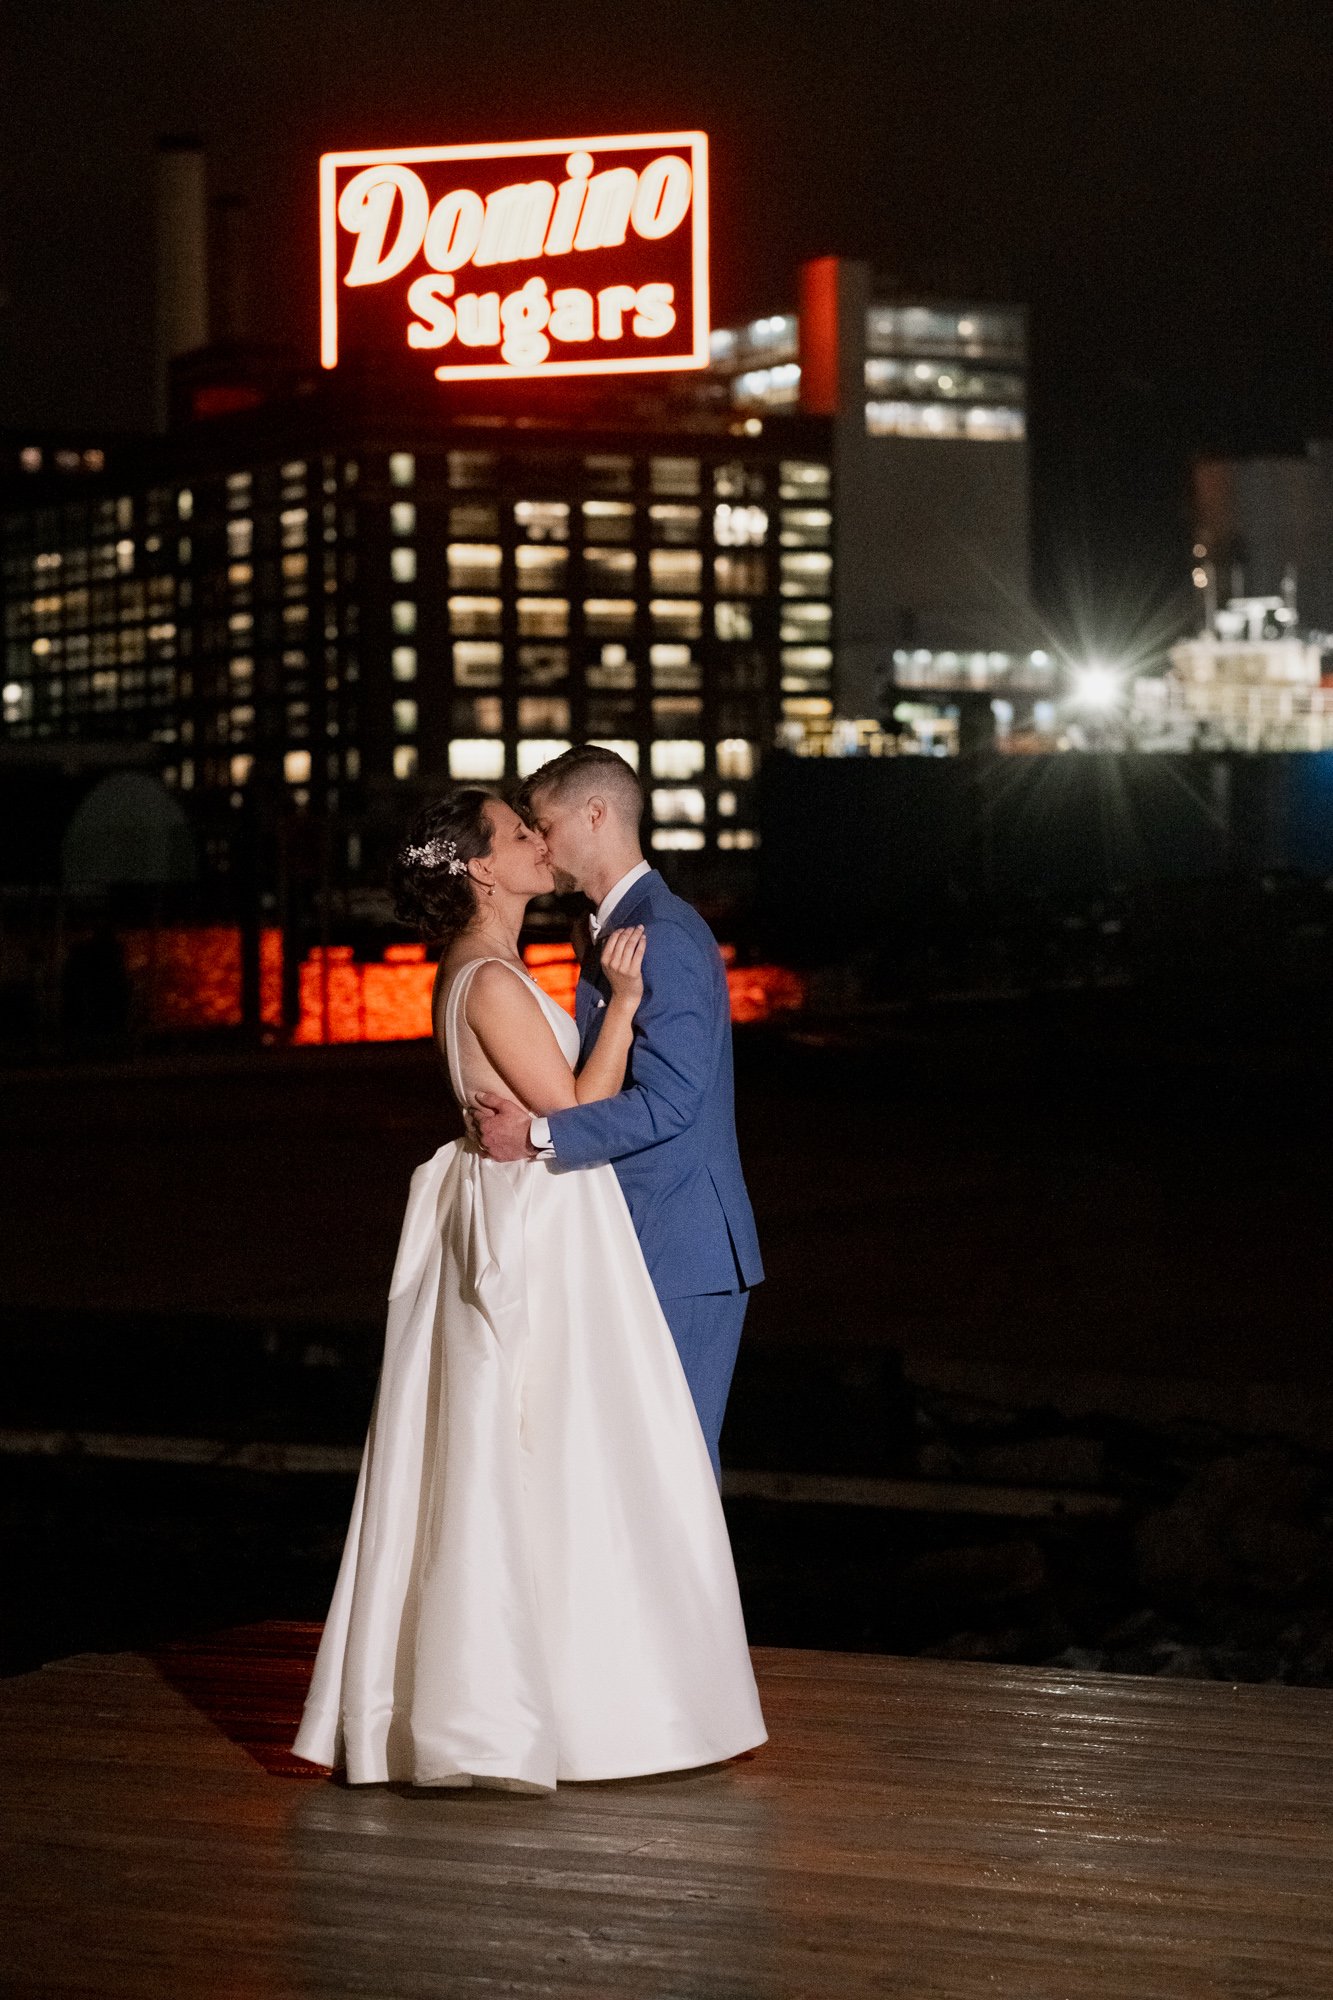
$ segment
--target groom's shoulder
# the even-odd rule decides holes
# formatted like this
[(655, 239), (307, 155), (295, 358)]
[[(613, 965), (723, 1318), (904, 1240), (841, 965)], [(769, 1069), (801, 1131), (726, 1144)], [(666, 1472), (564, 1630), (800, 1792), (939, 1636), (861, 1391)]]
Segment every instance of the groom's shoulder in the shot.
[(711, 959), (720, 958), (719, 948), (711, 928), (695, 908), (669, 888), (663, 879), (655, 872), (649, 879), (641, 915), (636, 919), (645, 921), (655, 929), (670, 933), (682, 947)]

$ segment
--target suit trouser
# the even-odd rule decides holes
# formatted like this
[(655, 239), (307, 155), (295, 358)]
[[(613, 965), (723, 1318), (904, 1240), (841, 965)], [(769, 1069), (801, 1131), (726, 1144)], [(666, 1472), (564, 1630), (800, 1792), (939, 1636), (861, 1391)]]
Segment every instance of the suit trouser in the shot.
[(747, 1291), (685, 1296), (662, 1301), (663, 1310), (677, 1347), (719, 1484), (720, 1480), (719, 1439), (749, 1296)]

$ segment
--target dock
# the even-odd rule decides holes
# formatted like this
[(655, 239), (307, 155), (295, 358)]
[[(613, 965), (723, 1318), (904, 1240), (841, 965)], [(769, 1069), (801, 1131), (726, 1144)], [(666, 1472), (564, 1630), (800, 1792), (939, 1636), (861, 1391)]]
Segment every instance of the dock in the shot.
[(804, 2000), (884, 1994), (923, 2000), (1222, 2000), (1316, 2000), (1333, 1992), (1333, 1692), (782, 1649), (754, 1653), (771, 1742), (735, 1763), (655, 1779), (562, 1786), (552, 1798), (341, 1784), (289, 1756), (319, 1628), (268, 1622), (152, 1653), (85, 1654), (0, 1683), (0, 1987), (9, 2000), (241, 2000), (543, 1995), (555, 2000)]

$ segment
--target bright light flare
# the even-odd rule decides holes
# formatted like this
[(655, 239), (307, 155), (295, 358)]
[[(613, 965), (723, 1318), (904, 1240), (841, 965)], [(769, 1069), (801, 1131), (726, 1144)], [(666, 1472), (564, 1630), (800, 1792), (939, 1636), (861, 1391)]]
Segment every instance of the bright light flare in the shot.
[(1090, 662), (1074, 671), (1072, 682), (1072, 699), (1076, 705), (1085, 709), (1104, 713), (1112, 710), (1121, 702), (1124, 686), (1124, 677), (1116, 668), (1097, 662)]

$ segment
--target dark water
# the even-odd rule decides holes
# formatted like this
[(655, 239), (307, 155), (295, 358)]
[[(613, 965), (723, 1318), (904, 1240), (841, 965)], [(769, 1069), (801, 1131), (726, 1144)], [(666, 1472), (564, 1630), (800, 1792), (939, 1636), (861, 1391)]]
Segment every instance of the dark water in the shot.
[[(758, 1643), (861, 1648), (1327, 1684), (1333, 1676), (1326, 1134), (1332, 1096), (1311, 1040), (1194, 1034), (1117, 996), (1083, 994), (993, 1006), (854, 1014), (737, 1036), (741, 1130), (770, 1276), (754, 1299), (724, 1442), (724, 1464), (748, 1471), (898, 1482), (872, 1506), (731, 1496), (728, 1511), (752, 1638)], [(384, 1049), (13, 1082), (0, 1113), (10, 1166), (6, 1425), (212, 1439), (225, 1449), (264, 1440), (359, 1444), (377, 1364), (381, 1301), (409, 1169), (452, 1132), (429, 1051)], [(85, 1647), (132, 1646), (242, 1620), (323, 1614), (350, 1501), (351, 1477), (0, 1454), (0, 1572), (7, 1670)]]

